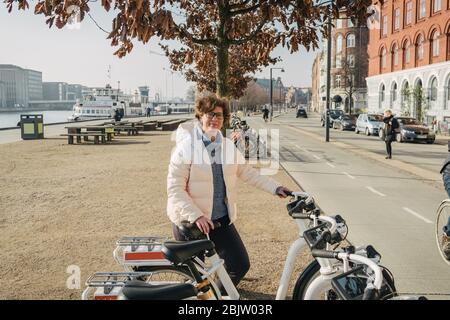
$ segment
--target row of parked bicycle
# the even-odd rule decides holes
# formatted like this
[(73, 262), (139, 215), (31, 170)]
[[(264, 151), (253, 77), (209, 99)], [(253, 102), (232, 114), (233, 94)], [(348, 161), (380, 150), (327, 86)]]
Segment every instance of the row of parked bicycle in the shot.
[[(368, 136), (372, 135), (379, 136), (380, 139), (384, 140), (384, 129), (383, 115), (366, 113), (360, 114), (345, 114), (341, 109), (330, 110), (330, 127), (335, 129), (346, 130), (352, 130), (357, 134), (361, 132), (365, 133)], [(435, 139), (435, 134), (427, 125), (412, 117), (398, 116), (397, 119), (400, 125), (397, 131), (396, 138), (397, 142), (418, 141), (430, 144), (434, 143)], [(326, 116), (324, 113), (321, 117), (321, 125), (325, 127)]]
[[(116, 261), (125, 268), (125, 272), (108, 272), (96, 273), (88, 279), (82, 298), (106, 300), (122, 299), (139, 300), (176, 300), (180, 299), (203, 300), (232, 300), (239, 299), (240, 295), (230, 278), (224, 266), (224, 262), (215, 251), (214, 244), (195, 225), (185, 222), (180, 229), (189, 241), (180, 242), (158, 237), (126, 237), (117, 241), (113, 255)], [(398, 296), (392, 273), (380, 264), (381, 256), (371, 245), (358, 247), (343, 245), (348, 233), (347, 224), (341, 216), (323, 216), (308, 193), (293, 192), (287, 207), (288, 214), (298, 226), (299, 236), (293, 243), (288, 252), (276, 297), (276, 299), (286, 299), (288, 295), (288, 287), (290, 280), (294, 275), (295, 260), (304, 247), (308, 247), (314, 259), (297, 278), (292, 297), (293, 299), (368, 300), (402, 299), (426, 299), (419, 296)]]

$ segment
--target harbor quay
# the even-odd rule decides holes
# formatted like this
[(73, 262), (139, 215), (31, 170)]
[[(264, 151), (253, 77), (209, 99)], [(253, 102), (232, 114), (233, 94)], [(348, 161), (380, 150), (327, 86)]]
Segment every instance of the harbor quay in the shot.
[[(0, 130), (0, 299), (80, 299), (88, 277), (96, 271), (124, 271), (115, 261), (112, 255), (117, 239), (126, 236), (171, 236), (171, 225), (166, 214), (166, 181), (169, 160), (174, 143), (171, 131), (156, 131), (142, 132), (134, 136), (122, 135), (110, 143), (97, 145), (90, 143), (68, 145), (66, 137), (60, 136), (66, 125), (45, 126), (45, 140), (20, 140), (20, 130)], [(286, 212), (287, 199), (280, 199), (239, 182), (238, 187), (238, 218), (236, 225), (249, 252), (251, 267), (249, 272), (238, 287), (244, 299), (274, 299), (288, 248), (297, 235), (297, 228)], [(299, 190), (297, 186), (281, 168), (275, 176), (279, 182), (293, 190)], [(298, 274), (312, 258), (305, 251), (298, 259), (294, 274)], [(292, 282), (288, 292), (294, 288)]]

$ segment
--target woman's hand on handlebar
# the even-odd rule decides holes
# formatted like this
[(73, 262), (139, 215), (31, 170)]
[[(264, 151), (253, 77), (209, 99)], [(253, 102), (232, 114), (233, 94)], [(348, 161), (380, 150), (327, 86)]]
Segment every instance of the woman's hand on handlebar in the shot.
[(293, 193), (292, 192), (290, 189), (289, 189), (283, 186), (279, 186), (276, 190), (276, 194), (281, 198), (285, 198)]
[(200, 230), (205, 234), (207, 234), (212, 230), (214, 229), (214, 225), (212, 221), (208, 218), (204, 216), (202, 216), (195, 221), (195, 223)]

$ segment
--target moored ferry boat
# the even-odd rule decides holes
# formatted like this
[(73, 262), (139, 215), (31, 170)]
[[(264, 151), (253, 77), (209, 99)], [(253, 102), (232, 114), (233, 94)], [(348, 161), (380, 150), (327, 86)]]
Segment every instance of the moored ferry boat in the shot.
[(130, 95), (123, 94), (119, 89), (114, 89), (108, 84), (103, 88), (95, 88), (83, 95), (83, 99), (77, 101), (73, 107), (73, 114), (67, 119), (70, 121), (74, 121), (94, 119), (110, 118), (113, 117), (116, 109), (120, 109), (128, 111), (130, 102), (132, 98)]

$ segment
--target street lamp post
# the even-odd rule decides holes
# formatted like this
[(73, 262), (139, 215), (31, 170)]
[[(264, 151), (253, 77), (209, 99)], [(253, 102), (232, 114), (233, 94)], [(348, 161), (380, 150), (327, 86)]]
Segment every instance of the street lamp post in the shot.
[(282, 73), (283, 71), (284, 73), (284, 69), (282, 68), (270, 68), (270, 122), (272, 121), (273, 115), (273, 91), (272, 74), (272, 70), (275, 69), (280, 69)]
[(331, 37), (332, 19), (330, 14), (328, 18), (327, 33), (328, 33), (327, 44), (327, 81), (326, 102), (326, 120), (325, 124), (326, 128), (326, 136), (325, 141), (329, 143), (329, 135), (330, 113), (330, 106), (331, 102), (330, 97), (331, 75), (331, 43), (332, 45)]

